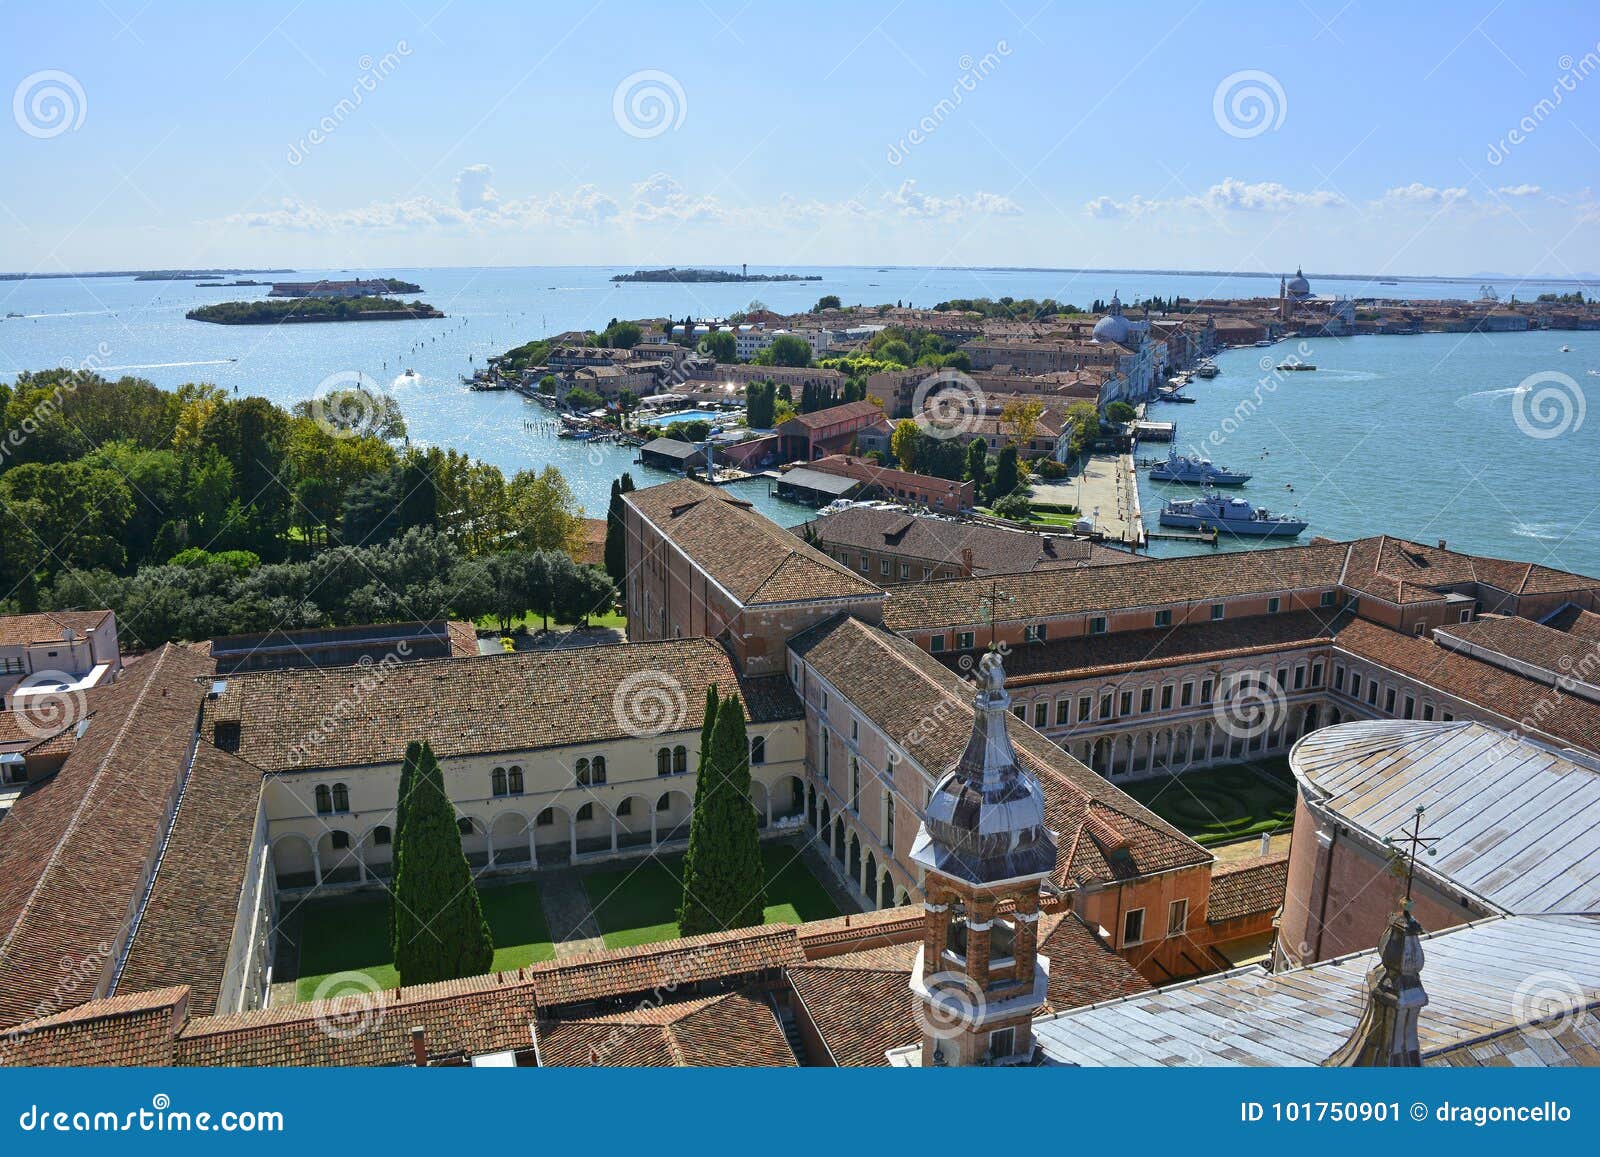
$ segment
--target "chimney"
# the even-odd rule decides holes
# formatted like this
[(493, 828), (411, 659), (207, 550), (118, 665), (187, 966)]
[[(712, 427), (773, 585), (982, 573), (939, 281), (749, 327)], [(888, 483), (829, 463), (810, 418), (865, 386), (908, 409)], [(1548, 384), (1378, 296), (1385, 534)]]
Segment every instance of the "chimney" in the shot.
[(973, 569), (973, 551), (971, 547), (963, 547), (961, 551), (962, 564), (965, 571), (969, 577)]
[(420, 1026), (413, 1026), (410, 1031), (415, 1067), (428, 1067), (428, 1057), (425, 1036), (425, 1029)]
[(1447, 540), (1443, 538), (1437, 539), (1438, 545), (1438, 549), (1442, 550), (1447, 549)]
[(1270, 855), (1271, 851), (1271, 832), (1263, 832), (1261, 836), (1260, 851), (1260, 855), (1264, 857)]

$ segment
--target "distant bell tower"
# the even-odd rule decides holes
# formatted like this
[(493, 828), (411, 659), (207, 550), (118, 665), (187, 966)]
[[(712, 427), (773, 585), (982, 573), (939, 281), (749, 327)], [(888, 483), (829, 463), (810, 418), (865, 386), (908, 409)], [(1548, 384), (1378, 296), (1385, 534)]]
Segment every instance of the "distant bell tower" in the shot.
[(741, 265), (741, 276), (748, 276), (748, 267), (746, 262)]
[(1055, 834), (1045, 827), (1045, 798), (1038, 780), (1019, 766), (1006, 728), (1010, 702), (1000, 654), (991, 650), (979, 664), (973, 728), (961, 757), (935, 788), (909, 855), (925, 871), (924, 937), (911, 977), (917, 1019), (922, 1028), (921, 1065), (1029, 1064), (1033, 1056), (1032, 1019), (1046, 1000), (1049, 960), (1037, 954), (1040, 886), (1056, 868)]

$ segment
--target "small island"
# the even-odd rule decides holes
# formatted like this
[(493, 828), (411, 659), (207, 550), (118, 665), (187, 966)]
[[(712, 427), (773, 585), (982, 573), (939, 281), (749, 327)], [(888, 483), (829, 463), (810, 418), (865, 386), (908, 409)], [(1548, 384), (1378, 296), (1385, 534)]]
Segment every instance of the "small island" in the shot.
[(432, 306), (420, 301), (405, 303), (381, 297), (359, 297), (333, 300), (323, 299), (298, 299), (224, 302), (188, 310), (186, 317), (193, 320), (229, 325), (435, 319), (447, 316)]
[(652, 270), (639, 270), (629, 274), (619, 274), (611, 277), (611, 282), (683, 283), (797, 282), (822, 281), (821, 275), (767, 274), (752, 274), (712, 269), (689, 268), (685, 269), (667, 268)]

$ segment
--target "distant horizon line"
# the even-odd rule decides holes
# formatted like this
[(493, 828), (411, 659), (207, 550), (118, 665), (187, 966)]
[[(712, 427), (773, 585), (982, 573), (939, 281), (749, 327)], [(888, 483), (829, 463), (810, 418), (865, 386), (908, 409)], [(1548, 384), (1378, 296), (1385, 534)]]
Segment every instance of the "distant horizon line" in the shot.
[[(271, 274), (276, 275), (336, 271), (369, 276), (380, 270), (459, 270), (484, 269), (531, 270), (540, 269), (567, 270), (722, 269), (725, 264), (766, 271), (813, 270), (893, 271), (945, 270), (950, 272), (1049, 273), (1265, 278), (1290, 276), (1286, 272), (1172, 268), (1078, 267), (1007, 265), (822, 264), (798, 265), (735, 263), (649, 265), (645, 266), (612, 263), (409, 265), (399, 263), (356, 267), (233, 267), (199, 270), (188, 267), (157, 267), (57, 272), (0, 272), (0, 281), (57, 280), (80, 278), (132, 277), (155, 274), (194, 273), (209, 275)], [(1473, 282), (1512, 283), (1534, 282), (1579, 285), (1600, 282), (1600, 275), (1586, 271), (1576, 276), (1554, 276), (1492, 272), (1450, 275), (1444, 274), (1346, 273), (1311, 271), (1300, 274), (1308, 279), (1355, 281), (1431, 282), (1469, 284)]]

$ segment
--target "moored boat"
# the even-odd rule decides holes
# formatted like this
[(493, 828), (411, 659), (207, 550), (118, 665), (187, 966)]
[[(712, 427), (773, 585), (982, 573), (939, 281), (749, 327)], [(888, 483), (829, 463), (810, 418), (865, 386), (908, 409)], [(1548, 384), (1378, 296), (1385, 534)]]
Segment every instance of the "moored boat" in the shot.
[(1228, 499), (1211, 493), (1195, 499), (1175, 499), (1166, 503), (1159, 516), (1160, 526), (1215, 529), (1236, 536), (1261, 537), (1295, 537), (1309, 525), (1305, 520), (1285, 515), (1275, 515), (1263, 508), (1255, 507), (1243, 498)]
[(1242, 485), (1251, 478), (1251, 474), (1232, 470), (1216, 465), (1209, 459), (1196, 454), (1181, 454), (1173, 447), (1164, 463), (1160, 461), (1151, 467), (1150, 478), (1155, 481), (1200, 485), (1231, 486)]

